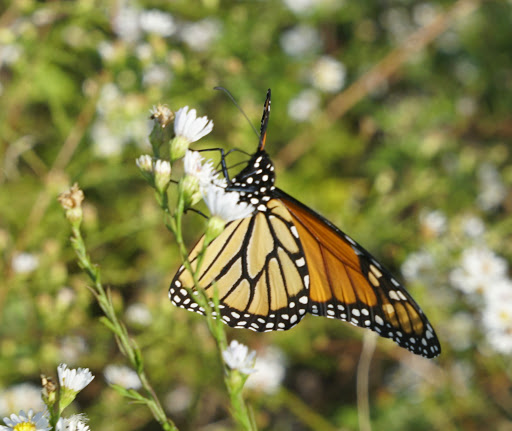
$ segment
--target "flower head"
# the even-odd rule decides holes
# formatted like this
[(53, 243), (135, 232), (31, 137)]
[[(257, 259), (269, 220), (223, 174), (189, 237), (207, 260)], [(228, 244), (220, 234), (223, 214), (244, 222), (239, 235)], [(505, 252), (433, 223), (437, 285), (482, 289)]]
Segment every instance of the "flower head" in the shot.
[(198, 118), (196, 110), (192, 108), (189, 112), (189, 107), (185, 106), (177, 111), (175, 115), (174, 130), (176, 135), (184, 138), (191, 143), (195, 142), (211, 132), (213, 128), (213, 122), (205, 116)]
[(78, 392), (87, 386), (94, 378), (94, 377), (88, 368), (69, 369), (67, 365), (63, 363), (58, 366), (58, 374), (60, 386), (70, 389), (73, 391)]
[(226, 191), (225, 186), (225, 182), (218, 181), (211, 183), (202, 191), (204, 200), (212, 216), (215, 216), (227, 223), (228, 222), (239, 219), (249, 217), (255, 210), (254, 206), (246, 202), (241, 202), (239, 193), (235, 191)]
[(256, 351), (250, 351), (249, 353), (249, 348), (233, 339), (227, 349), (222, 352), (222, 356), (224, 360), (228, 367), (234, 370), (238, 370), (244, 374), (250, 374), (255, 371), (254, 366)]
[(161, 193), (165, 192), (168, 186), (171, 179), (171, 166), (169, 161), (157, 159), (154, 165), (155, 185), (157, 190)]
[(4, 417), (4, 422), (6, 426), (0, 425), (0, 431), (49, 431), (51, 428), (48, 420), (43, 412), (34, 413), (32, 409), (30, 409), (27, 415), (22, 409), (18, 415), (12, 413), (10, 417)]
[(212, 160), (203, 161), (206, 160), (201, 156), (199, 152), (195, 151), (190, 151), (188, 149), (183, 160), (184, 164), (184, 169), (186, 174), (191, 176), (197, 178), (198, 182), (201, 187), (205, 187), (213, 181), (217, 179), (218, 175), (215, 171)]
[(484, 293), (498, 282), (506, 278), (507, 274), (507, 262), (502, 258), (498, 256), (491, 250), (482, 246), (477, 246), (465, 250), (462, 255), (460, 267), (451, 271), (450, 276), (450, 281), (455, 287), (468, 294), (473, 293)]
[(262, 353), (258, 355), (254, 367), (256, 372), (252, 373), (248, 378), (246, 384), (249, 387), (256, 390), (260, 390), (268, 394), (275, 393), (279, 388), (283, 379), (284, 379), (286, 371), (284, 354), (277, 348), (268, 348)]
[(90, 431), (90, 429), (86, 422), (87, 422), (87, 417), (83, 414), (77, 414), (67, 418), (59, 418), (58, 422), (57, 422), (55, 430), (58, 431)]
[(107, 365), (104, 370), (104, 375), (109, 384), (116, 384), (125, 388), (126, 389), (133, 389), (137, 390), (141, 387), (141, 383), (140, 379), (135, 371), (128, 367), (124, 366), (112, 365)]

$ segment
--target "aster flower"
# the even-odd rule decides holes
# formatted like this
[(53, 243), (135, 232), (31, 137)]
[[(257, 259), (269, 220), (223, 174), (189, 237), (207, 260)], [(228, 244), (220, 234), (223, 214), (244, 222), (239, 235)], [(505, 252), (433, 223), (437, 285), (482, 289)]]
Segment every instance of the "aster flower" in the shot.
[(18, 415), (12, 413), (10, 417), (4, 417), (5, 426), (0, 424), (0, 431), (48, 431), (52, 428), (49, 425), (49, 421), (43, 412), (34, 413), (33, 409), (29, 409), (28, 414), (21, 410)]
[(88, 368), (69, 369), (66, 364), (63, 363), (58, 366), (58, 373), (60, 388), (60, 401), (59, 406), (61, 413), (76, 397), (77, 393), (87, 386), (94, 378), (94, 377)]
[(219, 218), (226, 223), (235, 220), (248, 217), (255, 211), (255, 207), (246, 202), (240, 202), (240, 194), (234, 191), (230, 192), (225, 190), (225, 182), (221, 180), (210, 184), (204, 191), (202, 191), (204, 200), (212, 216)]
[(215, 171), (212, 160), (206, 160), (196, 151), (191, 151), (187, 150), (183, 161), (185, 174), (197, 178), (198, 182), (201, 187), (205, 187), (213, 181), (218, 178), (218, 174)]
[(175, 117), (174, 130), (176, 135), (185, 139), (192, 143), (200, 139), (212, 131), (214, 123), (205, 116), (198, 118), (196, 110), (192, 108), (189, 112), (189, 107), (185, 106), (177, 111)]
[(190, 144), (200, 139), (212, 131), (214, 123), (205, 116), (197, 118), (197, 113), (195, 109), (189, 111), (189, 107), (186, 106), (178, 110), (175, 115), (174, 127), (175, 137), (171, 143), (171, 160), (173, 161), (183, 157), (186, 153)]
[(140, 379), (135, 371), (128, 367), (124, 366), (112, 365), (107, 365), (104, 370), (104, 374), (105, 378), (109, 384), (113, 384), (121, 386), (127, 389), (133, 389), (137, 390), (141, 388), (141, 383)]
[(30, 383), (21, 383), (6, 388), (0, 392), (0, 412), (4, 413), (14, 411), (18, 411), (25, 407), (30, 407), (36, 410), (43, 410), (45, 407), (41, 397), (41, 387)]
[(228, 348), (223, 351), (222, 354), (224, 361), (228, 367), (234, 370), (237, 370), (244, 374), (250, 374), (255, 371), (254, 366), (256, 351), (250, 351), (249, 353), (249, 348), (235, 340), (232, 340)]
[(346, 74), (346, 68), (342, 63), (331, 57), (327, 56), (323, 56), (316, 62), (311, 71), (310, 79), (313, 86), (321, 91), (331, 93), (335, 93), (341, 90), (345, 84)]
[(450, 280), (452, 285), (467, 294), (478, 293), (484, 293), (495, 284), (502, 280), (507, 278), (507, 262), (502, 258), (498, 256), (491, 250), (482, 246), (476, 246), (464, 251), (461, 258), (461, 265), (450, 272)]
[(284, 354), (279, 349), (275, 348), (269, 348), (257, 356), (254, 367), (256, 372), (252, 373), (248, 378), (246, 382), (246, 386), (255, 390), (260, 390), (268, 394), (273, 394), (278, 390), (285, 376), (286, 371)]
[(59, 418), (54, 431), (90, 431), (90, 429), (86, 422), (87, 422), (87, 417), (83, 414), (77, 414), (67, 418)]
[(66, 364), (63, 363), (58, 366), (58, 372), (59, 382), (61, 386), (69, 389), (73, 391), (78, 392), (85, 388), (94, 378), (94, 377), (88, 368), (69, 369)]

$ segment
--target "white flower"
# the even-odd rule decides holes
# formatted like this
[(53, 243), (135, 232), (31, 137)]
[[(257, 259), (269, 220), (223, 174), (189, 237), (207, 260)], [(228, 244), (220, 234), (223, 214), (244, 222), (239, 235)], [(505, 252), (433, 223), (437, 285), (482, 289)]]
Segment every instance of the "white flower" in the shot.
[(268, 394), (275, 393), (279, 388), (285, 376), (286, 371), (285, 364), (285, 359), (283, 353), (277, 348), (269, 347), (262, 353), (258, 354), (254, 365), (255, 373), (250, 374), (246, 382), (246, 386), (252, 389), (260, 390)]
[(190, 143), (195, 142), (211, 132), (213, 128), (213, 122), (205, 116), (198, 118), (195, 108), (188, 111), (189, 107), (186, 106), (178, 110), (175, 115), (174, 130), (176, 135), (187, 139)]
[(121, 386), (127, 389), (133, 389), (137, 390), (141, 388), (141, 382), (139, 377), (135, 371), (128, 367), (124, 366), (112, 365), (107, 365), (104, 370), (104, 375), (106, 379), (109, 384), (116, 384)]
[(21, 383), (8, 387), (0, 393), (0, 414), (6, 414), (13, 411), (18, 411), (24, 408), (28, 407), (38, 411), (44, 409), (44, 404), (41, 397), (41, 387), (30, 383)]
[(495, 284), (500, 281), (507, 278), (507, 262), (492, 251), (482, 246), (476, 246), (464, 251), (461, 258), (461, 266), (451, 271), (450, 278), (452, 285), (467, 294), (476, 293), (484, 293)]
[(427, 237), (437, 237), (446, 231), (446, 227), (447, 219), (443, 212), (439, 210), (423, 212), (420, 215), (420, 221), (423, 232)]
[(172, 78), (171, 72), (167, 67), (160, 65), (152, 65), (144, 69), (143, 74), (142, 82), (144, 86), (160, 86), (169, 84)]
[(51, 428), (48, 420), (43, 412), (34, 413), (33, 409), (29, 409), (28, 414), (21, 410), (18, 415), (12, 414), (8, 417), (4, 417), (3, 419), (6, 426), (0, 425), (0, 431), (49, 431)]
[(479, 218), (475, 216), (466, 216), (462, 222), (462, 230), (468, 237), (472, 238), (476, 238), (482, 236), (485, 231), (485, 225), (483, 221)]
[(425, 251), (419, 251), (410, 254), (403, 263), (401, 267), (401, 271), (405, 279), (409, 281), (413, 281), (420, 280), (426, 277), (430, 274), (434, 267), (434, 261), (432, 256), (429, 252)]
[(166, 410), (171, 413), (178, 414), (186, 410), (191, 404), (193, 400), (193, 394), (190, 388), (184, 385), (180, 385), (168, 393), (165, 397), (164, 401)]
[(24, 253), (19, 253), (14, 256), (11, 263), (12, 268), (15, 273), (28, 273), (34, 271), (39, 265), (39, 258), (35, 255), (30, 253), (22, 252)]
[(88, 368), (69, 369), (67, 365), (62, 362), (58, 367), (57, 371), (58, 371), (59, 382), (61, 387), (65, 387), (74, 391), (79, 392), (89, 384), (94, 378), (94, 377)]
[(504, 281), (493, 286), (489, 293), (486, 296), (486, 305), (483, 312), (483, 322), (486, 333), (486, 338), (493, 349), (499, 352), (507, 354), (512, 352), (512, 281), (508, 280)]
[(342, 63), (331, 57), (327, 56), (323, 56), (316, 62), (311, 71), (310, 79), (313, 86), (322, 91), (330, 93), (335, 93), (342, 89), (345, 83), (346, 73), (346, 68)]
[(478, 171), (479, 183), (479, 194), (476, 201), (483, 210), (488, 211), (495, 209), (501, 205), (507, 193), (506, 187), (505, 187), (495, 166), (488, 164), (483, 164)]
[(86, 418), (85, 414), (77, 414), (67, 418), (59, 418), (58, 422), (57, 422), (55, 430), (58, 431), (90, 431), (90, 429), (86, 422), (87, 422), (87, 418)]
[(250, 203), (240, 201), (240, 194), (237, 192), (227, 192), (223, 186), (223, 182), (215, 182), (210, 184), (204, 189), (201, 190), (205, 202), (212, 216), (216, 216), (226, 222), (248, 217), (256, 210)]
[(294, 98), (289, 101), (288, 106), (288, 115), (294, 120), (300, 122), (305, 121), (311, 118), (312, 114), (317, 110), (320, 102), (320, 98), (318, 94), (315, 90), (309, 89), (305, 89)]
[(314, 7), (318, 0), (282, 0), (288, 9), (297, 14), (302, 14), (311, 13), (314, 9)]
[(122, 39), (128, 42), (133, 42), (139, 39), (141, 32), (139, 24), (139, 11), (133, 7), (127, 6), (121, 2), (117, 14), (113, 17), (112, 25), (114, 32)]
[(183, 161), (185, 174), (189, 175), (197, 179), (201, 187), (206, 187), (218, 178), (218, 175), (215, 171), (212, 160), (208, 160), (204, 162), (205, 159), (201, 156), (199, 152), (187, 150)]
[(84, 338), (80, 336), (66, 336), (60, 341), (59, 352), (59, 356), (64, 360), (69, 363), (76, 363), (80, 357), (84, 354), (88, 352), (88, 346)]
[(155, 33), (160, 35), (166, 37), (170, 36), (175, 33), (176, 29), (176, 25), (173, 18), (170, 14), (163, 12), (159, 10), (153, 9), (154, 10), (143, 11), (140, 16), (139, 20), (141, 29), (147, 33)]
[(250, 374), (255, 371), (254, 366), (256, 352), (254, 351), (249, 352), (249, 348), (233, 339), (227, 349), (222, 352), (222, 356), (226, 365), (233, 370), (237, 370), (244, 374)]
[(142, 303), (135, 303), (128, 306), (125, 313), (127, 321), (136, 324), (143, 326), (147, 326), (152, 323), (152, 316), (150, 311), (146, 305)]
[(197, 22), (185, 24), (179, 33), (181, 38), (193, 51), (206, 51), (219, 35), (221, 30), (221, 24), (216, 20), (207, 18)]
[(287, 55), (294, 57), (301, 57), (311, 53), (318, 49), (320, 45), (320, 37), (317, 30), (315, 28), (305, 25), (299, 25), (289, 30), (285, 31), (280, 38), (280, 43), (282, 48)]

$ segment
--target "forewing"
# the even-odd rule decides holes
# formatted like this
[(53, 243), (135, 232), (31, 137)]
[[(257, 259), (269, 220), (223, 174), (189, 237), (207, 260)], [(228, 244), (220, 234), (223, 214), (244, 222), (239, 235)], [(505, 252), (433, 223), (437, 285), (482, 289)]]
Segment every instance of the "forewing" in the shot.
[(440, 344), (432, 327), (423, 312), (403, 286), (362, 247), (324, 218), (280, 190), (276, 190), (276, 195), (280, 198), (291, 214), (304, 250), (310, 277), (309, 304), (309, 312), (317, 315), (340, 319), (361, 327), (370, 329), (415, 353), (427, 357), (434, 357), (440, 354)]

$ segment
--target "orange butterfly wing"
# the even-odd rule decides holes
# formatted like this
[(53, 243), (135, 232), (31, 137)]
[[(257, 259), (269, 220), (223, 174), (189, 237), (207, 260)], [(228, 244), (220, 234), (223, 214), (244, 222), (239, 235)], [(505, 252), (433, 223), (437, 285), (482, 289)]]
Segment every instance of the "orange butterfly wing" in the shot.
[(362, 247), (323, 217), (277, 188), (273, 194), (282, 201), (291, 215), (305, 253), (310, 280), (309, 299), (309, 310), (311, 314), (344, 320), (357, 326), (373, 330), (381, 336), (394, 340), (397, 344), (425, 357), (434, 357), (440, 355), (441, 347), (434, 330), (423, 312), (401, 284)]

